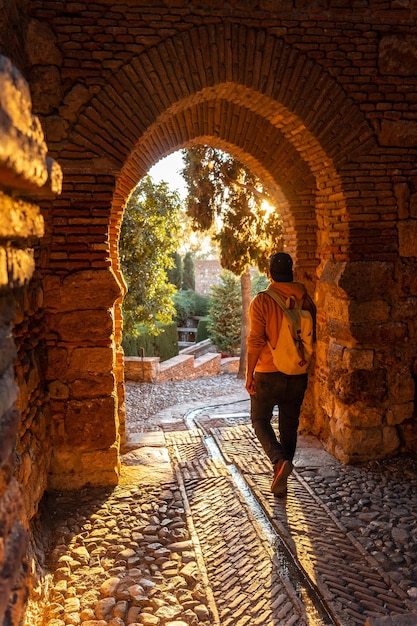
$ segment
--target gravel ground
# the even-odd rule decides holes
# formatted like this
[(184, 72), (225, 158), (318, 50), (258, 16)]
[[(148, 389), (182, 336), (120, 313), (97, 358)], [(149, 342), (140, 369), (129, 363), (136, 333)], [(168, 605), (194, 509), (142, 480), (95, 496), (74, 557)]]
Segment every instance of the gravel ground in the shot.
[(217, 398), (231, 398), (239, 394), (245, 394), (244, 381), (237, 379), (236, 374), (223, 374), (218, 376), (204, 377), (193, 380), (173, 381), (161, 383), (137, 383), (127, 382), (126, 387), (126, 430), (127, 436), (142, 432), (160, 430), (160, 423), (158, 417), (164, 409), (178, 405), (191, 405), (206, 400), (210, 402)]

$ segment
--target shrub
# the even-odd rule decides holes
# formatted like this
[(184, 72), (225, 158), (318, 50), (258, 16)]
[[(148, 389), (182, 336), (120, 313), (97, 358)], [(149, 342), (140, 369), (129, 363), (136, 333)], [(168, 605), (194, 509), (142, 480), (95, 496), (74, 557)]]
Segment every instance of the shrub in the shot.
[(148, 357), (159, 356), (161, 362), (178, 355), (178, 336), (176, 323), (173, 323), (168, 325), (160, 326), (161, 331), (159, 335), (155, 336), (148, 333), (146, 327), (137, 327), (136, 330), (141, 334), (137, 335), (128, 334), (123, 336), (122, 345), (124, 352), (126, 356), (140, 356), (140, 349), (143, 348), (144, 356)]
[(195, 306), (194, 297), (195, 292), (191, 290), (182, 290), (175, 293), (173, 299), (176, 312), (176, 319), (178, 326), (184, 326), (186, 321), (190, 316), (194, 315)]
[(196, 316), (203, 317), (207, 316), (209, 307), (210, 297), (194, 292), (195, 311), (194, 314)]
[(208, 317), (204, 317), (198, 321), (196, 340), (197, 343), (204, 340), (209, 338), (208, 327), (208, 321), (209, 323)]
[(184, 326), (187, 319), (194, 316), (206, 316), (208, 312), (209, 302), (209, 297), (199, 294), (192, 290), (182, 290), (175, 293), (173, 298), (176, 311), (176, 319), (178, 326)]

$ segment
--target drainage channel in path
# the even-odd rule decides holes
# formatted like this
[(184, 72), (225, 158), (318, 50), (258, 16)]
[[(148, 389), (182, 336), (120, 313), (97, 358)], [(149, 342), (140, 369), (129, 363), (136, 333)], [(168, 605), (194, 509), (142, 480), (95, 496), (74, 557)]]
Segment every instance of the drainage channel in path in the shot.
[[(307, 624), (314, 624), (314, 626), (334, 626), (339, 624), (338, 620), (332, 616), (331, 612), (304, 572), (299, 566), (278, 533), (273, 526), (248, 485), (242, 477), (235, 465), (228, 463), (214, 437), (203, 430), (196, 420), (199, 415), (211, 407), (200, 408), (189, 411), (183, 418), (189, 430), (198, 430), (201, 434), (202, 440), (210, 458), (217, 463), (223, 464), (229, 473), (234, 485), (238, 490), (259, 527), (263, 535), (273, 551), (273, 559), (275, 566), (279, 568), (280, 575), (294, 590), (297, 597), (303, 605)], [(227, 414), (227, 417), (232, 417), (237, 414)], [(244, 417), (244, 413), (239, 413), (239, 417)], [(220, 415), (223, 419), (225, 414)]]

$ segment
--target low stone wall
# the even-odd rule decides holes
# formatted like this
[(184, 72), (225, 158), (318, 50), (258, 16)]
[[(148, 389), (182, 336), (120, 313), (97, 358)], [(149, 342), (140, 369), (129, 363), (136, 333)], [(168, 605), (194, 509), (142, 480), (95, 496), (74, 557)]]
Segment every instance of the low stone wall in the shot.
[(194, 363), (194, 378), (205, 376), (212, 376), (217, 375), (221, 373), (221, 354), (217, 353), (208, 353), (196, 359)]
[(159, 357), (125, 357), (125, 379), (137, 382), (157, 382), (176, 381), (216, 375), (221, 373), (221, 355), (218, 353), (208, 353), (196, 358), (192, 355), (186, 354), (180, 354), (166, 361), (161, 364)]
[(142, 357), (126, 356), (124, 360), (125, 361), (124, 365), (125, 379), (137, 382), (156, 382), (159, 373), (160, 363), (160, 357)]
[(238, 357), (230, 357), (222, 359), (221, 364), (221, 369), (222, 373), (227, 374), (237, 374), (239, 370), (240, 358)]

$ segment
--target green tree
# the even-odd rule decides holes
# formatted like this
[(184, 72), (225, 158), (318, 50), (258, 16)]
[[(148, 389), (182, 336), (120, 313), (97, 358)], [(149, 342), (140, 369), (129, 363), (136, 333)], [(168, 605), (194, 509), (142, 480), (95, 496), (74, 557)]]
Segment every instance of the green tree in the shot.
[(177, 250), (170, 256), (173, 260), (173, 267), (167, 270), (168, 281), (178, 289), (181, 289), (182, 285), (184, 268), (183, 270), (183, 261), (181, 256)]
[(265, 290), (268, 287), (269, 281), (266, 275), (257, 272), (252, 276), (251, 287), (251, 295), (252, 299), (259, 291)]
[(167, 281), (167, 269), (174, 267), (172, 255), (178, 246), (177, 234), (178, 230), (178, 218), (180, 210), (180, 200), (177, 193), (170, 192), (166, 183), (153, 184), (151, 177), (145, 177), (133, 191), (127, 203), (122, 223), (119, 244), (119, 252), (122, 271), (128, 287), (128, 292), (123, 303), (123, 312), (124, 328), (127, 333), (139, 333), (137, 327), (144, 324), (150, 333), (156, 335), (160, 332), (159, 324), (169, 324), (175, 314), (173, 298), (176, 288)]
[(187, 211), (193, 221), (194, 227), (207, 230), (216, 225), (215, 238), (219, 245), (221, 266), (241, 277), (242, 304), (241, 343), (241, 357), (238, 377), (244, 378), (246, 365), (246, 340), (249, 328), (249, 306), (251, 295), (250, 265), (257, 265), (261, 272), (266, 272), (269, 255), (282, 249), (282, 223), (276, 212), (267, 210), (273, 203), (267, 191), (256, 176), (230, 155), (208, 146), (196, 146), (187, 150), (184, 159), (185, 166), (182, 172), (188, 186)]
[(191, 252), (186, 252), (183, 263), (183, 271), (182, 290), (195, 290), (195, 280), (194, 261)]
[(208, 314), (208, 333), (213, 342), (220, 351), (231, 356), (238, 355), (240, 348), (241, 326), (241, 313), (242, 305), (240, 283), (238, 278), (230, 271), (224, 270), (220, 276), (219, 283), (211, 288), (209, 309)]

